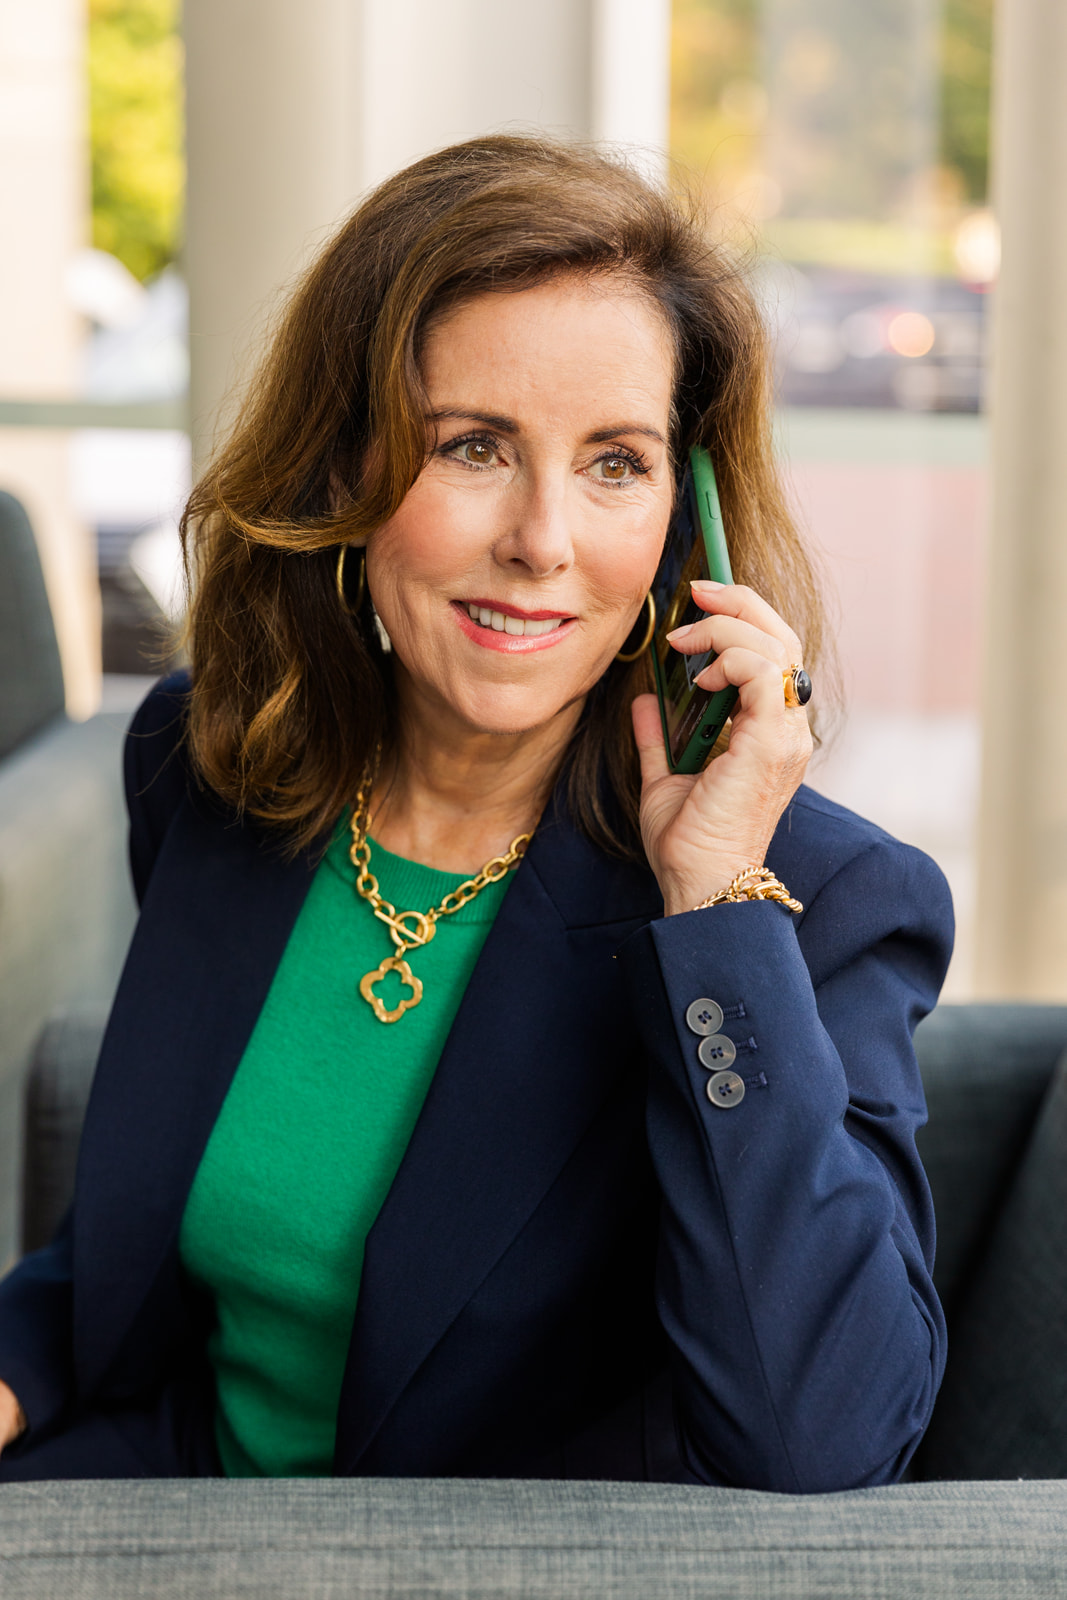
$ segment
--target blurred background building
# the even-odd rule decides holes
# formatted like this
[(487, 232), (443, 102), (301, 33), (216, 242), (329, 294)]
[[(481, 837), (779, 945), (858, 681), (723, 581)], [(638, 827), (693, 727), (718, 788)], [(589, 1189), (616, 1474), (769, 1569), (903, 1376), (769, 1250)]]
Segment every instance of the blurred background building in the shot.
[[(196, 459), (203, 459), (286, 284), (369, 185), (435, 145), (483, 131), (534, 127), (623, 145), (665, 182), (696, 184), (708, 202), (714, 229), (745, 251), (776, 339), (779, 447), (801, 517), (824, 566), (839, 646), (842, 694), (810, 781), (934, 854), (952, 882), (961, 933), (947, 993), (1064, 993), (1067, 943), (1047, 931), (1067, 919), (1062, 772), (1051, 643), (1067, 579), (1050, 554), (1056, 493), (1048, 437), (1058, 399), (1034, 375), (1058, 339), (1056, 256), (1038, 237), (1067, 158), (1055, 74), (1067, 51), (1060, 0), (1017, 0), (994, 20), (994, 0), (545, 0), (536, 10), (503, 0), (489, 13), (469, 0), (185, 0), (10, 0), (0, 0), (0, 192), (7, 244), (0, 256), (0, 484), (23, 500), (34, 526), (59, 639), (69, 715), (129, 705), (170, 658), (168, 627), (182, 611), (176, 523)], [(990, 577), (990, 339), (1003, 224), (1012, 206), (1017, 275), (1002, 290), (1016, 320), (998, 380), (998, 535), (1011, 518), (1016, 559)], [(1018, 176), (990, 198), (995, 126), (1003, 168)], [(1045, 686), (1028, 719), (1018, 709), (1036, 680)], [(1040, 625), (1026, 615), (1035, 589), (1048, 609)], [(1038, 383), (1045, 421), (1023, 402)]]

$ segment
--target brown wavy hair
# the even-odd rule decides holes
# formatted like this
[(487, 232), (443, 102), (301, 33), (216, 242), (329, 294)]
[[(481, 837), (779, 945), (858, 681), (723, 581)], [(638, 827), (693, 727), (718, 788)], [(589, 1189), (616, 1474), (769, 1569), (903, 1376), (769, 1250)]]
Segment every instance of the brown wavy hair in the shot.
[[(394, 514), (424, 465), (426, 400), (418, 368), (421, 345), (433, 323), (465, 299), (487, 291), (518, 291), (564, 274), (613, 276), (646, 293), (666, 317), (676, 349), (672, 452), (679, 460), (694, 442), (706, 445), (715, 463), (735, 578), (761, 592), (798, 632), (811, 668), (822, 644), (821, 614), (811, 566), (789, 513), (772, 454), (768, 341), (743, 266), (714, 241), (694, 205), (656, 189), (624, 165), (588, 148), (541, 138), (495, 136), (448, 147), (415, 163), (374, 190), (325, 246), (289, 301), (228, 438), (192, 493), (181, 523), (192, 602), (185, 635), (193, 672), (188, 744), (201, 780), (231, 805), (282, 832), (292, 850), (322, 837), (342, 812), (376, 743), (388, 750), (394, 725), (392, 676), (367, 601), (351, 616), (340, 606), (334, 579), (340, 544), (362, 542)], [(648, 659), (613, 664), (591, 694), (565, 759), (568, 800), (577, 825), (613, 854), (638, 855), (639, 774), (628, 713), (632, 698), (652, 685)]]

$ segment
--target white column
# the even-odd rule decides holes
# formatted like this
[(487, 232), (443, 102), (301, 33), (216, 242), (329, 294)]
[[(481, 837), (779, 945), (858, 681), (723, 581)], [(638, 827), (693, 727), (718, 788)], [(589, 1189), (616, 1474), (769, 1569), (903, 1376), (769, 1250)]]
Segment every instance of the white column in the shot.
[(592, 134), (590, 0), (492, 0), (447, 0), (363, 0), (366, 24), (362, 82), (367, 184), (374, 183), (425, 153), (445, 144), (491, 132), (546, 131), (562, 137), (589, 138)]
[(1002, 269), (995, 302), (992, 382), (993, 478), (984, 696), (984, 758), (978, 914), (977, 987), (981, 995), (1067, 1000), (1067, 295), (1067, 101), (1062, 82), (1067, 63), (1067, 9), (1061, 0), (999, 0), (996, 15), (994, 109), (994, 190), (1002, 234)]
[(264, 323), (317, 244), (356, 199), (364, 180), (358, 81), (362, 42), (362, 5), (356, 0), (188, 0), (184, 6), (188, 178), (185, 265), (190, 291), (191, 408), (194, 448), (201, 459), (209, 449), (220, 405), (258, 346)]
[[(88, 168), (85, 105), (85, 17), (81, 0), (0, 0), (0, 214), (3, 230), (0, 269), (3, 334), (0, 344), (0, 396), (21, 400), (70, 400), (78, 390), (82, 327), (67, 298), (64, 277), (72, 253), (87, 242)], [(0, 484), (24, 502), (36, 533), (62, 659), (68, 708), (74, 716), (86, 716), (98, 705), (100, 682), (100, 606), (93, 535), (74, 514), (69, 485), (69, 435), (50, 429), (0, 428)]]
[(669, 135), (671, 0), (593, 0), (591, 67), (591, 136), (632, 154), (652, 178), (659, 180), (665, 176)]
[(189, 181), (186, 265), (191, 288), (192, 419), (201, 461), (222, 396), (257, 352), (267, 316), (302, 264), (367, 187), (440, 145), (489, 132), (540, 130), (564, 137), (595, 138), (640, 146), (653, 170), (667, 137), (669, 0), (495, 0), (301, 0), (185, 0)]

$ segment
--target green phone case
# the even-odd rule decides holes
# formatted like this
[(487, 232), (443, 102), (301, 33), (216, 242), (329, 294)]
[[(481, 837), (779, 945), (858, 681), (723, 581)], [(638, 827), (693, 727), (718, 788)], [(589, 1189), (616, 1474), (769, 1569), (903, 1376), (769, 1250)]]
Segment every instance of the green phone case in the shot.
[[(665, 642), (664, 632), (705, 615), (690, 598), (677, 608), (682, 614), (661, 619), (653, 646), (653, 664), (668, 763), (672, 771), (691, 775), (701, 771), (737, 702), (737, 690), (731, 686), (709, 697), (690, 683), (691, 675), (714, 659), (713, 653), (687, 670), (687, 659)], [(713, 465), (706, 449), (696, 446), (689, 453), (689, 468), (681, 492), (689, 497), (690, 510), (701, 535), (684, 567), (682, 585), (687, 591), (689, 579), (705, 575), (724, 584), (733, 581)]]

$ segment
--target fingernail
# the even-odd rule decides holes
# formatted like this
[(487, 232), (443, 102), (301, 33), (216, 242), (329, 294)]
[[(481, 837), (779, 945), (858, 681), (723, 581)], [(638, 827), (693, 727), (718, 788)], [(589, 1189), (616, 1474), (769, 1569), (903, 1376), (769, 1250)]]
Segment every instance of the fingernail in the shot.
[(687, 624), (675, 628), (664, 636), (668, 641), (673, 642), (690, 634), (695, 624)]
[(718, 581), (707, 579), (709, 580), (691, 580), (691, 588), (707, 591), (715, 591), (723, 589), (725, 585)]

